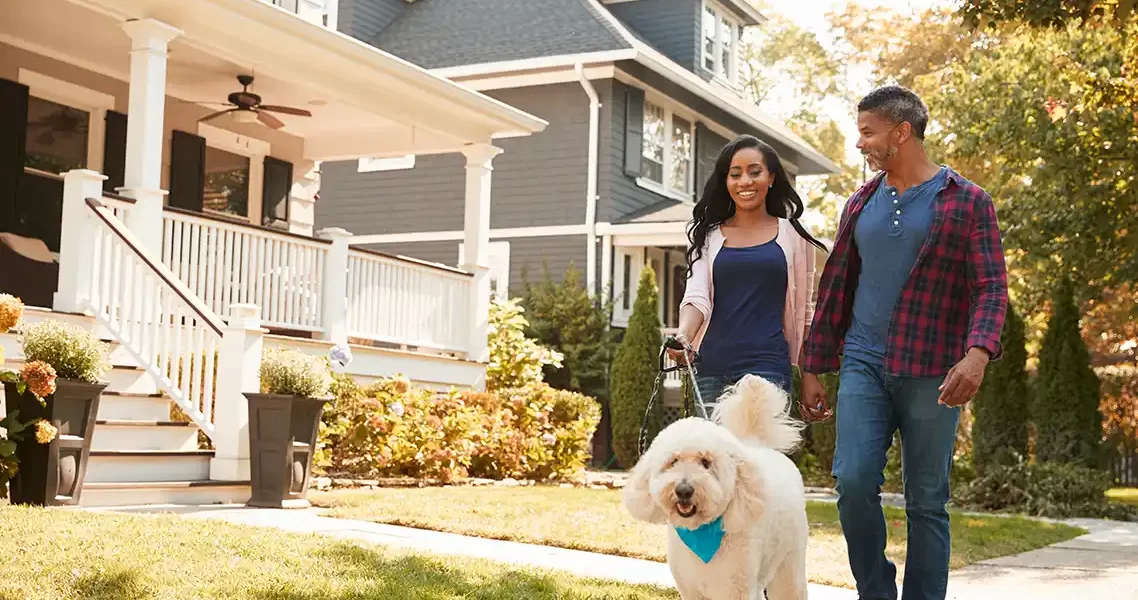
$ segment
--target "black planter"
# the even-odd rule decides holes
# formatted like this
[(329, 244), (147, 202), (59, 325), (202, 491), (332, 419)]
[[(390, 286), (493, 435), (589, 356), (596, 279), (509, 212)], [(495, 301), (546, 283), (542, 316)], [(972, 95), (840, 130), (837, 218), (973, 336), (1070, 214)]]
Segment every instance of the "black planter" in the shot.
[(108, 383), (93, 384), (76, 380), (56, 379), (56, 393), (46, 398), (46, 407), (29, 391), (19, 395), (14, 384), (4, 383), (7, 411), (19, 410), (18, 418), (22, 423), (41, 418), (53, 424), (59, 430), (56, 438), (48, 444), (40, 444), (35, 439), (34, 429), (30, 428), (26, 431), (25, 439), (17, 444), (18, 472), (9, 482), (11, 503), (45, 506), (76, 505), (80, 499), (101, 393)]
[(326, 400), (287, 395), (246, 393), (249, 415), (251, 497), (247, 504), (251, 506), (279, 508), (300, 508), (309, 506), (306, 496), (319, 425)]

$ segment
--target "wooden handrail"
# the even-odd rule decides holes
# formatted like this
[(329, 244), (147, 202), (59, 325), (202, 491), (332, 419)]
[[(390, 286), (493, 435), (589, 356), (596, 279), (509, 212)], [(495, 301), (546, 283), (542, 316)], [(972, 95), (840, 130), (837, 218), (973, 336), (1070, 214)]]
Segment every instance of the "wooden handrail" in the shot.
[(132, 204), (136, 203), (136, 199), (129, 197), (123, 195), (108, 191), (103, 191), (103, 197), (109, 199)]
[(216, 214), (192, 211), (175, 207), (165, 206), (163, 210), (173, 213), (222, 223), (285, 236), (303, 240), (327, 245), (331, 245), (332, 241), (301, 234), (254, 224), (247, 221), (232, 217)]
[(24, 173), (30, 175), (42, 178), (63, 181), (63, 176), (58, 174), (47, 171), (45, 171), (31, 167), (25, 166), (23, 169)]
[(162, 263), (157, 263), (141, 250), (136, 238), (127, 230), (123, 228), (114, 220), (107, 217), (101, 209), (109, 208), (98, 199), (89, 198), (85, 201), (92, 210), (135, 254), (142, 261), (178, 295), (198, 316), (211, 329), (219, 336), (223, 336), (222, 329), (223, 325), (220, 318), (207, 307)]
[(460, 269), (409, 257), (389, 254), (355, 245), (348, 247), (352, 250), (367, 254), (392, 260), (398, 262), (402, 262), (463, 276), (472, 277), (473, 274)]

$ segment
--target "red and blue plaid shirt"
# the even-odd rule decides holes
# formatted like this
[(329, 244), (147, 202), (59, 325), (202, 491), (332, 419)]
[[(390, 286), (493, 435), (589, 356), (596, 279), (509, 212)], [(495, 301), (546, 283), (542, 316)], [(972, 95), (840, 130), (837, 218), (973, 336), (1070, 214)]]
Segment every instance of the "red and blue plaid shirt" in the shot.
[[(944, 187), (938, 191), (932, 225), (894, 308), (886, 341), (884, 364), (886, 372), (895, 376), (920, 377), (945, 375), (973, 346), (985, 349), (994, 361), (1003, 353), (1000, 340), (1007, 304), (1007, 273), (995, 208), (989, 194), (951, 169)], [(803, 371), (817, 374), (838, 370), (862, 265), (853, 234), (857, 218), (885, 176), (879, 174), (851, 197), (844, 208), (832, 251), (823, 270), (813, 321), (805, 343)]]

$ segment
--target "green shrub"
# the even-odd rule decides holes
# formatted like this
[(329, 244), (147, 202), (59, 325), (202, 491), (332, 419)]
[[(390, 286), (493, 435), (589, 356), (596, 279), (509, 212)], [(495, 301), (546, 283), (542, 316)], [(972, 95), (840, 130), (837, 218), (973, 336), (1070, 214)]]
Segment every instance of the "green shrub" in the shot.
[(1027, 354), (1024, 322), (1013, 306), (1009, 304), (1001, 337), (1004, 353), (1001, 359), (990, 363), (979, 391), (973, 403), (974, 417), (972, 428), (973, 450), (973, 462), (977, 472), (982, 474), (987, 466), (993, 464), (1013, 464), (1028, 457), (1028, 425), (1030, 420), (1031, 394), (1026, 367)]
[(1052, 315), (1040, 349), (1036, 394), (1033, 406), (1033, 419), (1037, 427), (1036, 454), (1037, 460), (1045, 462), (1066, 462), (1092, 467), (1100, 465), (1100, 446), (1102, 438), (1102, 420), (1099, 412), (1100, 382), (1091, 367), (1089, 353), (1080, 333), (1079, 316), (1070, 280), (1064, 279), (1057, 289), (1052, 302)]
[[(623, 467), (630, 468), (638, 461), (638, 437), (647, 405), (652, 393), (658, 369), (659, 353), (663, 340), (661, 335), (655, 274), (652, 268), (646, 265), (642, 269), (637, 295), (628, 327), (616, 351), (612, 368), (612, 394), (611, 399), (612, 441), (613, 451)], [(658, 433), (662, 419), (662, 402), (657, 402), (649, 422), (648, 443)]]
[(450, 481), (465, 477), (555, 479), (569, 478), (580, 472), (588, 458), (589, 441), (599, 419), (599, 408), (594, 399), (571, 392), (554, 390), (543, 384), (494, 392), (457, 391), (442, 393), (412, 388), (406, 378), (387, 379), (363, 388), (346, 376), (336, 375), (332, 388), (334, 399), (326, 408), (322, 422), (316, 464), (324, 472), (362, 477), (402, 476)]
[(990, 464), (983, 475), (954, 490), (955, 502), (962, 507), (990, 511), (1022, 513), (1035, 516), (1057, 518), (1081, 517), (1131, 519), (1138, 515), (1135, 507), (1109, 503), (1104, 494), (1112, 486), (1110, 475), (1103, 471), (1070, 464), (1054, 463), (1039, 463), (1031, 464), (1020, 462), (1013, 465)]
[(52, 366), (59, 378), (83, 381), (90, 383), (98, 383), (100, 379), (110, 368), (108, 357), (110, 347), (100, 340), (89, 330), (57, 320), (46, 320), (23, 327), (20, 337), (27, 362), (42, 361)]
[(524, 333), (529, 324), (523, 314), (526, 310), (515, 300), (500, 301), (495, 300), (490, 305), (488, 339), (490, 358), (486, 375), (486, 389), (491, 390), (524, 387), (541, 383), (545, 366), (561, 367), (562, 356), (527, 337)]
[[(807, 442), (806, 448), (812, 457), (810, 471), (803, 470), (803, 474), (813, 480), (820, 485), (833, 485), (831, 474), (836, 442), (836, 420), (832, 418), (825, 422), (810, 424), (806, 431)], [(828, 373), (818, 376), (827, 394), (829, 406), (836, 411), (839, 382), (837, 373)], [(796, 403), (801, 397), (801, 372), (795, 367), (792, 371), (792, 397)]]
[(291, 395), (314, 398), (323, 398), (328, 396), (331, 383), (331, 371), (326, 358), (290, 349), (274, 349), (263, 351), (260, 368), (261, 389), (265, 393)]
[(525, 333), (541, 344), (563, 355), (562, 366), (547, 364), (544, 368), (544, 381), (555, 388), (576, 391), (605, 402), (609, 394), (609, 370), (615, 345), (614, 331), (609, 327), (612, 315), (612, 302), (608, 295), (592, 296), (583, 283), (581, 272), (571, 263), (562, 281), (554, 282), (547, 269), (539, 283), (527, 283), (522, 303), (526, 308), (529, 324)]

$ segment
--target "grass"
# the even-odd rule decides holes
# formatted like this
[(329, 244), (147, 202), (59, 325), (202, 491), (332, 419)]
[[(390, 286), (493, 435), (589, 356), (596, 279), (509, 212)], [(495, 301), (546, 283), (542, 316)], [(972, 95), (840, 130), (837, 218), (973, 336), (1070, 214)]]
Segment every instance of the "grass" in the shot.
[(1138, 506), (1138, 488), (1113, 488), (1115, 489), (1108, 490), (1106, 494), (1110, 501)]
[(64, 598), (83, 600), (199, 599), (204, 598), (256, 600), (337, 600), (570, 599), (613, 598), (651, 600), (678, 599), (678, 595), (670, 590), (584, 579), (553, 572), (526, 569), (480, 560), (432, 556), (359, 545), (324, 537), (165, 515), (138, 516), (0, 506), (0, 547), (7, 549), (0, 563), (0, 599), (42, 600)]
[[(310, 492), (309, 499), (316, 505), (330, 508), (329, 516), (363, 520), (500, 539), (563, 547), (665, 562), (667, 528), (634, 521), (621, 506), (619, 491), (538, 486), (525, 488), (457, 487)], [(982, 517), (954, 514), (952, 520), (952, 568), (958, 568), (983, 559), (1018, 553), (1066, 540), (1085, 533), (1084, 529), (1015, 517)], [(810, 501), (807, 506), (811, 532), (808, 561), (811, 582), (852, 588), (854, 584), (834, 504)], [(903, 569), (906, 533), (904, 510), (886, 508), (886, 517), (889, 533), (887, 555)]]

